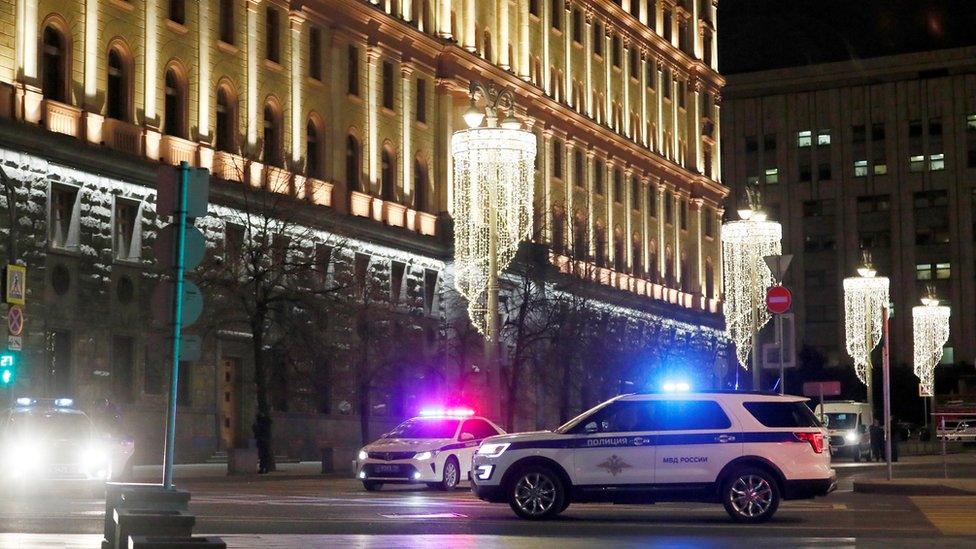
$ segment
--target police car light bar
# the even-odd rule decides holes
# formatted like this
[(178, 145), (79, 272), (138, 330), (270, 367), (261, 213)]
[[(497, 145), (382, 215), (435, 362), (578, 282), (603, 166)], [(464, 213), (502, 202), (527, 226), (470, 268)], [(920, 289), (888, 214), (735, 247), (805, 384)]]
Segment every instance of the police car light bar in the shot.
[(454, 408), (448, 409), (438, 408), (422, 409), (419, 414), (422, 417), (450, 417), (455, 418), (466, 417), (470, 417), (474, 415), (474, 410), (467, 408)]
[(72, 398), (59, 398), (55, 399), (54, 403), (56, 407), (72, 407), (74, 403)]
[(690, 387), (689, 383), (681, 381), (676, 382), (665, 382), (662, 386), (662, 390), (665, 392), (686, 392), (690, 391)]

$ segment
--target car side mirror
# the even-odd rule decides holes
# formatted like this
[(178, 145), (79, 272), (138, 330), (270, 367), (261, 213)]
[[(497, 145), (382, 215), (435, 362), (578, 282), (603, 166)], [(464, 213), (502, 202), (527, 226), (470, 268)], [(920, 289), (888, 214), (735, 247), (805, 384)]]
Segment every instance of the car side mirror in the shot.
[(462, 433), (461, 432), (460, 438), (459, 440), (463, 442), (466, 441), (474, 440), (475, 438), (473, 434), (466, 432)]

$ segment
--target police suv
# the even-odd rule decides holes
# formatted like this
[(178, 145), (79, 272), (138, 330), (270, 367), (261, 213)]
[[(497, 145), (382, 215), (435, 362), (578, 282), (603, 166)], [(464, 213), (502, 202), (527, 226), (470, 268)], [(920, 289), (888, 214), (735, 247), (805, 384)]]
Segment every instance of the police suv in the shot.
[(445, 490), (454, 489), (462, 479), (468, 478), (473, 454), (482, 440), (505, 432), (486, 418), (474, 416), (474, 411), (467, 409), (430, 409), (422, 411), (420, 416), (405, 421), (378, 440), (366, 446), (359, 452), (357, 465), (358, 477), (367, 491), (379, 490), (385, 483), (401, 484), (405, 483), (426, 484), (430, 487)]
[(473, 492), (488, 502), (508, 502), (518, 516), (528, 519), (549, 519), (566, 509), (571, 502), (652, 503), (662, 501), (684, 501), (721, 502), (734, 521), (752, 523), (769, 520), (782, 499), (798, 499), (824, 495), (834, 489), (836, 476), (825, 447), (825, 431), (802, 398), (758, 393), (706, 393), (622, 395), (596, 406), (553, 431), (496, 436), (483, 441), (473, 459)]

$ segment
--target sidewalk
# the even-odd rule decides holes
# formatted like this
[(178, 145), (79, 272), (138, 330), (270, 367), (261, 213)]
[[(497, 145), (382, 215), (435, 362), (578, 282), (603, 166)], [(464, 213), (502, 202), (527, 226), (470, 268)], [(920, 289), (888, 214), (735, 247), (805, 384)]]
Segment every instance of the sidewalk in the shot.
[(900, 495), (905, 496), (969, 496), (976, 495), (976, 454), (968, 452), (946, 455), (944, 464), (942, 455), (904, 456), (900, 461), (893, 463), (893, 479), (890, 481), (885, 478), (886, 468), (884, 463), (835, 463), (834, 467), (840, 469), (864, 471), (853, 475), (853, 491), (858, 493)]
[[(290, 480), (317, 478), (351, 478), (351, 474), (346, 470), (338, 470), (332, 473), (321, 473), (321, 461), (309, 461), (294, 463), (279, 463), (275, 472), (264, 474), (250, 474), (228, 475), (226, 463), (210, 463), (178, 464), (174, 466), (174, 479), (179, 480), (210, 481), (217, 481), (232, 478), (236, 480), (249, 481)], [(161, 482), (162, 476), (162, 465), (143, 465), (133, 467), (133, 482)]]

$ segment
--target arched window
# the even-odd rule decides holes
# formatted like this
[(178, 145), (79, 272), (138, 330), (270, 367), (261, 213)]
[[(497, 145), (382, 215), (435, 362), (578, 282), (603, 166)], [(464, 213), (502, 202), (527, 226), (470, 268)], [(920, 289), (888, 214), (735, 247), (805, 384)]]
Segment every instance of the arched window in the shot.
[(562, 206), (557, 204), (553, 207), (552, 220), (552, 229), (551, 244), (553, 252), (560, 254), (564, 253), (565, 249), (565, 214)]
[(361, 190), (360, 181), (360, 148), (359, 141), (352, 135), (348, 135), (346, 142), (346, 159), (345, 166), (347, 190)]
[(44, 27), (41, 61), (42, 92), (45, 98), (61, 102), (67, 102), (68, 93), (67, 86), (67, 69), (68, 65), (67, 40), (64, 33), (52, 24)]
[(130, 83), (131, 73), (128, 57), (121, 52), (120, 47), (114, 47), (108, 52), (106, 101), (107, 107), (106, 114), (108, 118), (126, 121), (131, 120), (131, 88)]
[(227, 85), (221, 85), (217, 91), (216, 114), (216, 127), (215, 146), (217, 150), (232, 153), (237, 153), (237, 135), (238, 129), (237, 100), (236, 93)]
[(715, 297), (715, 293), (714, 269), (711, 259), (706, 260), (705, 273), (705, 298), (711, 299)]
[(186, 81), (176, 66), (170, 66), (167, 70), (165, 76), (165, 98), (163, 128), (163, 132), (168, 135), (185, 138), (187, 134), (186, 128), (187, 108), (187, 88)]
[(396, 200), (396, 179), (395, 174), (396, 168), (395, 155), (389, 147), (385, 146), (382, 151), (381, 156), (381, 185), (380, 194), (382, 199), (391, 202)]
[(279, 111), (273, 103), (270, 102), (265, 105), (263, 113), (263, 160), (265, 164), (280, 167), (282, 166), (282, 145), (281, 119)]
[(605, 231), (602, 226), (598, 226), (596, 230), (595, 239), (595, 260), (597, 265), (601, 267), (606, 267), (606, 236)]
[(674, 254), (670, 246), (667, 246), (665, 252), (665, 284), (669, 287), (673, 287), (675, 282), (674, 263), (675, 263)]
[(659, 266), (658, 245), (657, 240), (652, 238), (649, 242), (648, 246), (650, 270), (649, 274), (652, 281), (657, 282), (659, 278)]
[(306, 130), (306, 172), (311, 177), (322, 179), (324, 176), (323, 133), (315, 119), (311, 118), (307, 121)]
[(416, 159), (414, 163), (414, 174), (413, 193), (414, 209), (418, 211), (424, 212), (428, 211), (429, 206), (428, 201), (428, 170), (425, 162), (420, 159)]
[(681, 270), (681, 282), (680, 286), (682, 291), (688, 293), (691, 291), (691, 274), (689, 270), (689, 265), (687, 257), (683, 254), (682, 254), (680, 266)]
[(643, 264), (641, 244), (640, 235), (635, 232), (632, 237), (632, 273), (636, 276), (643, 276)]
[(587, 236), (586, 223), (582, 214), (578, 214), (574, 217), (573, 230), (573, 253), (576, 259), (585, 259), (588, 255)]

